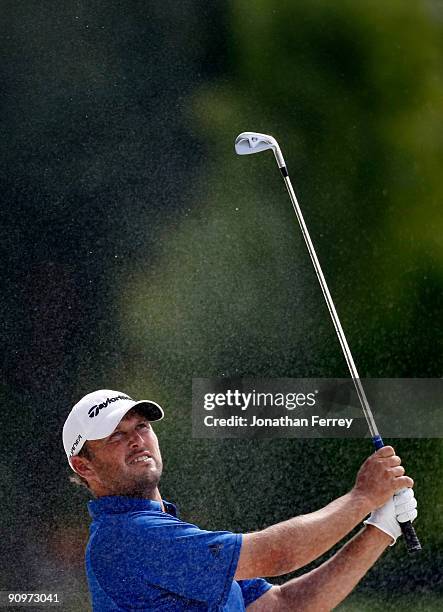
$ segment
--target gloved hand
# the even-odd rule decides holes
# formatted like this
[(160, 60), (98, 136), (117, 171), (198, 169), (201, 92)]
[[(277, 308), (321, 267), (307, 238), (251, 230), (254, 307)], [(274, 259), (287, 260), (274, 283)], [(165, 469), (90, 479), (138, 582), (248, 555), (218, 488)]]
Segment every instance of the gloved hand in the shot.
[(412, 488), (407, 488), (400, 491), (386, 502), (384, 505), (372, 512), (368, 519), (364, 520), (364, 524), (369, 524), (374, 526), (391, 536), (393, 539), (391, 546), (395, 543), (397, 539), (401, 534), (400, 523), (410, 520), (412, 522), (417, 516), (417, 503)]

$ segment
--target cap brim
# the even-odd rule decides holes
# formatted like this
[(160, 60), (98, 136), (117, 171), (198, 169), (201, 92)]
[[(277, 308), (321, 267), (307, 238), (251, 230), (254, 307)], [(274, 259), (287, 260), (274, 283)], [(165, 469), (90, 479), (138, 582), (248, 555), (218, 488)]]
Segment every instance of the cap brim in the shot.
[(131, 409), (137, 408), (138, 409), (142, 409), (144, 414), (149, 421), (157, 421), (163, 419), (164, 415), (164, 411), (159, 405), (154, 402), (147, 400), (139, 400), (141, 401), (135, 402)]

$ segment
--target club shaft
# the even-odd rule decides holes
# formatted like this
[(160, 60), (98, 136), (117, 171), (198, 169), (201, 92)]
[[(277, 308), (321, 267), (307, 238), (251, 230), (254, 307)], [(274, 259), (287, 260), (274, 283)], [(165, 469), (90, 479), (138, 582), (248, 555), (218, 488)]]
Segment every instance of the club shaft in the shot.
[(341, 324), (325, 278), (323, 273), (299, 205), (289, 177), (284, 167), (283, 177), (296, 215), (321, 288), (336, 332), (347, 364), (365, 417), (372, 437), (373, 439), (380, 438), (379, 433), (374, 420), (370, 406), (363, 387)]
[[(299, 205), (289, 177), (284, 159), (277, 142), (272, 136), (254, 132), (242, 132), (235, 141), (235, 150), (239, 155), (249, 154), (269, 149), (273, 150), (274, 155), (283, 177), (295, 212), (307, 247), (331, 317), (363, 411), (376, 450), (383, 447), (384, 443), (378, 431), (364, 390), (360, 379), (348, 344), (330, 293), (312, 242)], [(411, 521), (401, 523), (401, 529), (405, 538), (408, 552), (421, 551), (421, 546)]]

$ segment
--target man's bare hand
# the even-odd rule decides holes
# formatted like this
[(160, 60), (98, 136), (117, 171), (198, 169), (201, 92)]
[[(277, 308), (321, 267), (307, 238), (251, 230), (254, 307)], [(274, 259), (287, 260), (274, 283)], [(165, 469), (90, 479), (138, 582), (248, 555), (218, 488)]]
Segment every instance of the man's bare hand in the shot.
[(401, 459), (395, 453), (393, 447), (389, 446), (385, 446), (377, 451), (366, 460), (361, 467), (357, 475), (353, 492), (366, 499), (371, 510), (373, 510), (381, 506), (398, 491), (404, 488), (412, 488), (414, 483), (411, 478), (405, 475), (405, 471), (401, 463)]

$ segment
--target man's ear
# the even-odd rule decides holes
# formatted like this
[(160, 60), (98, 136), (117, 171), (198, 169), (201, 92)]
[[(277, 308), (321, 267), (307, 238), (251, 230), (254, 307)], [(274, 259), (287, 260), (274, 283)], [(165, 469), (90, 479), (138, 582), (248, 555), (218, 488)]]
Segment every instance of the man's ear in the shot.
[(87, 479), (89, 477), (94, 474), (94, 471), (90, 462), (90, 461), (85, 458), (77, 456), (73, 456), (71, 459), (71, 463), (76, 473), (80, 476)]

